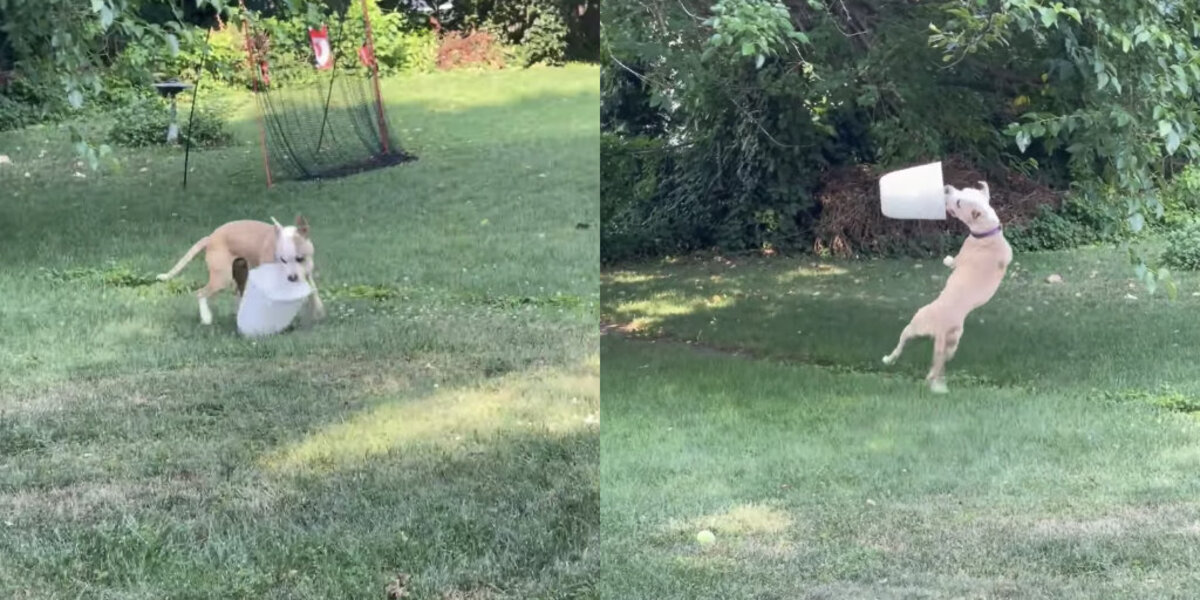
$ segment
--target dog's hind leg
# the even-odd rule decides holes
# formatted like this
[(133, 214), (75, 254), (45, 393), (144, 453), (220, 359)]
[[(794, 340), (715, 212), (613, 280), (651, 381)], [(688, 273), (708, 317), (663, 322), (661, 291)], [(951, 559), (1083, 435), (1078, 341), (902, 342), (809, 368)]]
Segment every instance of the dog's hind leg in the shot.
[[(933, 359), (930, 371), (926, 379), (929, 383), (931, 391), (935, 393), (946, 393), (948, 390), (944, 376), (945, 364), (948, 359), (949, 340), (951, 339), (949, 332), (941, 332), (936, 335), (934, 339)], [(953, 336), (954, 342), (953, 348), (957, 349), (957, 332)]]
[(209, 271), (209, 282), (196, 293), (198, 300), (201, 322), (209, 326), (212, 322), (212, 314), (207, 300), (229, 285), (233, 278), (233, 257), (225, 253), (211, 251), (205, 255)]
[(901, 334), (897, 345), (891, 353), (883, 358), (882, 361), (885, 365), (891, 365), (898, 359), (902, 352), (905, 345), (911, 338), (915, 337), (913, 324), (909, 323), (904, 329)]
[(947, 332), (945, 340), (945, 359), (947, 362), (953, 359), (957, 350), (963, 331), (962, 326), (955, 326)]
[(243, 258), (239, 257), (233, 261), (231, 271), (234, 282), (239, 307), (242, 298), (245, 292), (246, 284), (248, 277), (248, 262)]

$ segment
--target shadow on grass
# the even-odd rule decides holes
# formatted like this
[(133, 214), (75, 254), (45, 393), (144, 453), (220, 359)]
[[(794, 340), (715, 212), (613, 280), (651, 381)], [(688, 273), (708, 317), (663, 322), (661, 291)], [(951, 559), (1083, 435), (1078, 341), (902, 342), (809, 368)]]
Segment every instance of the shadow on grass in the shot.
[[(595, 559), (587, 550), (595, 532), (599, 500), (593, 471), (598, 460), (596, 437), (586, 431), (557, 436), (507, 435), (470, 454), (457, 456), (421, 451), (371, 459), (346, 472), (282, 481), (264, 481), (244, 475), (226, 479), (206, 473), (184, 480), (151, 480), (142, 485), (100, 491), (80, 520), (45, 514), (32, 518), (28, 512), (9, 515), (16, 522), (0, 540), (0, 550), (13, 559), (5, 568), (19, 574), (27, 589), (132, 593), (140, 589), (162, 597), (282, 597), (345, 598), (382, 597), (385, 584), (399, 573), (411, 574), (414, 597), (439, 598), (472, 593), (485, 598), (569, 597), (592, 588), (597, 575)], [(46, 495), (25, 500), (45, 504)]]
[(599, 364), (596, 358), (590, 365), (569, 370), (544, 370), (510, 375), (480, 386), (439, 391), (419, 400), (402, 402), (387, 402), (306, 436), (266, 455), (259, 462), (269, 470), (285, 473), (304, 472), (325, 472), (350, 468), (373, 457), (389, 455), (411, 446), (429, 447), (451, 455), (468, 455), (497, 435), (515, 432), (541, 432), (547, 435), (564, 435), (586, 428), (594, 415), (580, 413), (588, 407), (599, 407)]
[(174, 597), (368, 597), (399, 573), (411, 573), (415, 597), (569, 597), (592, 588), (598, 567), (587, 550), (598, 521), (598, 440), (592, 417), (599, 408), (598, 359), (571, 369), (540, 370), (440, 392), (414, 372), (394, 372), (366, 364), (302, 378), (293, 370), (258, 376), (244, 374), (237, 383), (221, 385), (217, 371), (149, 377), (104, 387), (78, 385), (75, 397), (40, 396), (41, 403), (2, 420), (3, 451), (24, 480), (0, 487), (0, 508), (8, 520), (0, 553), (18, 558), (0, 569), (0, 591), (4, 590), (6, 568), (19, 575), (25, 589), (143, 592)]

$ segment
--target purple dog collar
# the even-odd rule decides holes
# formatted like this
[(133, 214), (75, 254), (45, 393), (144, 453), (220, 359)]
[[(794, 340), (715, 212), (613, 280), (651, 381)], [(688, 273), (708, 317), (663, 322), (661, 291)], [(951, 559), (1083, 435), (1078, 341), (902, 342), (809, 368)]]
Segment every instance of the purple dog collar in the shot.
[(970, 232), (971, 236), (979, 239), (989, 237), (997, 234), (1001, 232), (1002, 228), (1001, 226), (998, 226), (993, 229), (983, 233)]

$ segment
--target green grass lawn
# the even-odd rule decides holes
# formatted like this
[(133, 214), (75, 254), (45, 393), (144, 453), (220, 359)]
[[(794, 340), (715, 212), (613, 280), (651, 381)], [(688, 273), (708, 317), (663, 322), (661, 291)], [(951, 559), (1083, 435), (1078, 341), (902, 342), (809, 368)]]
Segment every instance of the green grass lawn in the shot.
[[(0, 598), (382, 598), (391, 579), (409, 573), (408, 598), (567, 598), (592, 596), (598, 563), (587, 550), (598, 523), (598, 234), (598, 70), (593, 66), (440, 75), (387, 80), (384, 91), (394, 128), (418, 162), (337, 180), (264, 186), (251, 103), (236, 105), (236, 146), (194, 153), (188, 190), (180, 190), (181, 150), (120, 151), (122, 170), (97, 173), (78, 167), (64, 131), (50, 126), (0, 134), (0, 151), (13, 161), (0, 167), (0, 469)], [(310, 218), (327, 320), (271, 338), (251, 342), (236, 335), (234, 297), (226, 291), (213, 302), (214, 325), (202, 327), (192, 292), (207, 279), (201, 257), (170, 283), (154, 282), (192, 243), (225, 221), (244, 218), (292, 220), (298, 211)]]
[[(922, 380), (931, 359), (930, 341), (913, 342), (895, 366), (880, 364), (913, 312), (939, 292), (947, 271), (938, 261), (817, 262), (807, 258), (684, 259), (611, 270), (602, 276), (602, 320), (614, 328), (602, 343), (605, 425), (601, 441), (603, 595), (616, 598), (1196, 598), (1200, 586), (1200, 422), (1193, 411), (1200, 410), (1199, 277), (1183, 277), (1178, 301), (1146, 297), (1115, 250), (1021, 255), (995, 299), (970, 316), (957, 357), (948, 364), (950, 394), (933, 395)], [(717, 543), (701, 547), (693, 538), (704, 527), (716, 532)], [(1052, 272), (1064, 276), (1062, 285), (1044, 281)]]

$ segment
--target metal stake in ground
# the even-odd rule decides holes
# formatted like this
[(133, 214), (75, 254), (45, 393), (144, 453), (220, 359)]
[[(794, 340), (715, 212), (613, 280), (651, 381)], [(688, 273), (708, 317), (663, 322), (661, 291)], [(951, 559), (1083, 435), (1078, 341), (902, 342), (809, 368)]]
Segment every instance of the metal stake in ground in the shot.
[(184, 169), (182, 187), (186, 188), (187, 182), (192, 135), (191, 135), (196, 108), (198, 101), (198, 95), (202, 78), (206, 63), (210, 50), (209, 43), (213, 29), (209, 28), (206, 34), (204, 51), (197, 71), (195, 87), (193, 91), (192, 104), (189, 117), (189, 135), (185, 140), (185, 154)]

